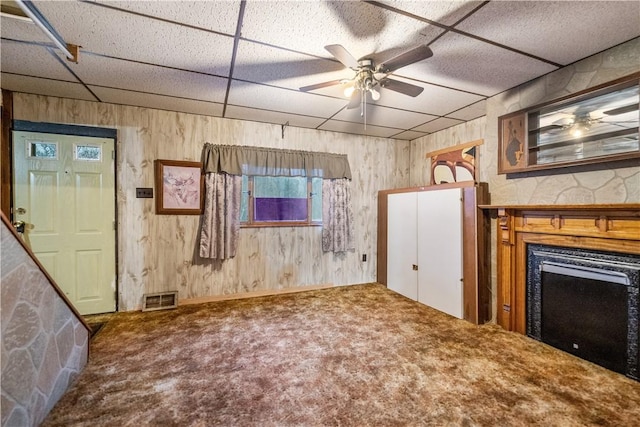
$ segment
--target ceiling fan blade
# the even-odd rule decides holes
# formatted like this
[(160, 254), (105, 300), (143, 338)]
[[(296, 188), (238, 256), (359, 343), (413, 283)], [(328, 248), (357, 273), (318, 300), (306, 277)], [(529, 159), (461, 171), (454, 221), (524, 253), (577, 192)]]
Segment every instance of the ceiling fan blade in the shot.
[(411, 84), (387, 78), (380, 80), (379, 84), (383, 88), (398, 92), (410, 96), (415, 97), (419, 95), (423, 92), (424, 88)]
[(347, 67), (356, 70), (359, 66), (358, 62), (342, 45), (337, 44), (333, 45), (328, 45), (324, 48), (343, 64)]
[(432, 50), (426, 45), (421, 45), (388, 60), (378, 65), (376, 71), (382, 73), (390, 73), (400, 68), (431, 57), (433, 54)]
[(608, 115), (617, 115), (622, 114), (633, 111), (639, 109), (639, 104), (635, 103), (637, 104), (633, 104), (616, 108), (606, 111), (603, 112), (603, 114)]
[(550, 126), (557, 126), (562, 127), (569, 126), (575, 123), (576, 121), (576, 116), (572, 116), (574, 117), (565, 117), (554, 121)]
[(346, 108), (348, 109), (352, 109), (357, 108), (360, 106), (361, 102), (362, 91), (358, 90), (356, 90), (352, 95), (348, 104)]
[(552, 124), (552, 125), (543, 126), (543, 127), (535, 129), (531, 129), (530, 131), (533, 132), (537, 132), (542, 133), (551, 131), (553, 130), (562, 129), (566, 126), (556, 124)]
[(342, 82), (342, 80), (334, 80), (311, 85), (310, 85), (299, 88), (299, 90), (305, 92), (312, 91), (318, 89), (335, 85), (343, 83)]

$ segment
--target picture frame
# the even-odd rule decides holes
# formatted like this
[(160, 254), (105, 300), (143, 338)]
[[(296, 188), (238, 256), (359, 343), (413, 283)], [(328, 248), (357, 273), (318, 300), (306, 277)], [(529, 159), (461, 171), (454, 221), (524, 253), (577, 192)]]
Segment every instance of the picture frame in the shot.
[(204, 191), (204, 176), (202, 172), (202, 162), (157, 159), (154, 163), (155, 171), (156, 214), (187, 215), (199, 215), (203, 213)]
[(526, 140), (526, 122), (527, 118), (525, 112), (516, 112), (499, 117), (498, 136), (498, 174), (504, 174), (526, 170), (527, 161)]

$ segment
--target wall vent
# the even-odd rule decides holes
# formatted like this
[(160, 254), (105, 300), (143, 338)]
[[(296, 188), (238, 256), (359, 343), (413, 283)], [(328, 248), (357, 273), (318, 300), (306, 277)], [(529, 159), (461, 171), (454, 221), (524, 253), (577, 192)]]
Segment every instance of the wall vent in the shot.
[(178, 291), (171, 291), (169, 292), (162, 292), (158, 293), (144, 294), (143, 299), (143, 306), (142, 311), (150, 311), (176, 308), (178, 304)]

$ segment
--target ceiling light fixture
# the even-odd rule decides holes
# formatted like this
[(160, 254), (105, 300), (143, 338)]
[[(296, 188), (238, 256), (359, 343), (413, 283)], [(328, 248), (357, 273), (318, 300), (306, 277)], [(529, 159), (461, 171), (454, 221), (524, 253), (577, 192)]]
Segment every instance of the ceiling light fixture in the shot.
[(15, 2), (22, 10), (45, 34), (65, 55), (69, 60), (78, 63), (79, 50), (79, 46), (65, 43), (64, 39), (57, 32), (46, 19), (31, 1), (21, 0), (14, 0)]
[(354, 85), (350, 85), (345, 88), (343, 93), (346, 97), (351, 98), (356, 89)]
[[(375, 88), (381, 83), (376, 79), (374, 65), (372, 59), (362, 59), (358, 61), (359, 68), (357, 73), (352, 80), (341, 81), (349, 84), (344, 90), (344, 95), (352, 100), (346, 108), (352, 108), (360, 104), (361, 108), (361, 115), (364, 119), (364, 126), (366, 130), (366, 97), (369, 92), (373, 101), (378, 101), (381, 97), (379, 90)], [(352, 98), (356, 96), (359, 98)]]
[(572, 137), (577, 138), (583, 137), (584, 133), (589, 131), (591, 127), (592, 121), (589, 117), (581, 118), (573, 123), (570, 127), (569, 131)]

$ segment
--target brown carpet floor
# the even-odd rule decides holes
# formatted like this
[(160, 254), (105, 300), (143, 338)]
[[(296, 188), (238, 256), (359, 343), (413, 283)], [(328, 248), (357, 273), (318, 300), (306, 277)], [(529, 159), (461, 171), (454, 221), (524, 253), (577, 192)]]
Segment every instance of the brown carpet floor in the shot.
[(494, 325), (474, 326), (397, 295), (377, 283), (293, 294), (186, 306), (170, 311), (114, 314), (92, 342), (90, 363), (43, 423), (47, 426), (213, 426), (402, 426), (406, 425), (519, 426), (640, 425), (640, 383), (517, 334), (507, 332)]

